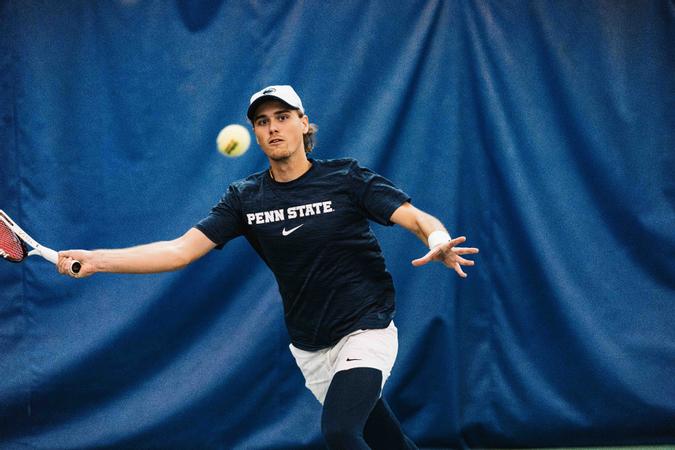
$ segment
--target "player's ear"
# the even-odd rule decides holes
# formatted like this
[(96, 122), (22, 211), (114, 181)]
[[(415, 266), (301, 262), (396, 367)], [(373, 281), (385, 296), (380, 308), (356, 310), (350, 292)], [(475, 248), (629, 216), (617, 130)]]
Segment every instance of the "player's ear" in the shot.
[(303, 124), (303, 134), (306, 134), (309, 130), (309, 120), (307, 115), (305, 113), (301, 118), (301, 120)]

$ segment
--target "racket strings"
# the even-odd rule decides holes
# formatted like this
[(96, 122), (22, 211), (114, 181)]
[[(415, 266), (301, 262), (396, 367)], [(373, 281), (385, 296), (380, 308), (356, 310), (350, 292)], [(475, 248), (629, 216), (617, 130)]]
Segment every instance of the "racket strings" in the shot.
[(15, 233), (2, 221), (0, 221), (0, 256), (10, 261), (19, 262), (23, 260), (27, 255), (25, 246)]

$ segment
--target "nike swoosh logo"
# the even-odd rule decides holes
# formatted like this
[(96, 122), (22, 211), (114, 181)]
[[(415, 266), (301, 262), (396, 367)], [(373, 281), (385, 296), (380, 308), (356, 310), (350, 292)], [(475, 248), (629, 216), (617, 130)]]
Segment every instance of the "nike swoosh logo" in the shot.
[(346, 361), (351, 362), (349, 361), (354, 361), (361, 360), (360, 358), (347, 358)]
[(304, 225), (304, 223), (303, 223), (289, 230), (286, 230), (285, 227), (282, 229), (282, 234), (283, 236), (287, 236), (289, 235)]

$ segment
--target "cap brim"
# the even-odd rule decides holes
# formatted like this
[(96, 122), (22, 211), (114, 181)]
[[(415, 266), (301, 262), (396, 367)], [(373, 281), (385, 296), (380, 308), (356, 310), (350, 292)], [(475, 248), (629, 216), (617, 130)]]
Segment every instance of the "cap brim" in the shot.
[(252, 103), (250, 105), (247, 112), (247, 116), (250, 121), (253, 122), (255, 113), (258, 107), (262, 104), (269, 101), (276, 101), (282, 103), (291, 109), (296, 110), (300, 109), (289, 104), (280, 98), (273, 95), (265, 95), (258, 98)]

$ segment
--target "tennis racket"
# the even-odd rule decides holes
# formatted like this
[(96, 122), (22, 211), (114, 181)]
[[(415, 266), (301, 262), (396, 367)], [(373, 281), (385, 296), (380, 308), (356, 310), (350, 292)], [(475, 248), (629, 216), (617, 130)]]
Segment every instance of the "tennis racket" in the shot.
[[(21, 262), (28, 256), (38, 255), (51, 262), (56, 265), (58, 261), (58, 253), (55, 251), (40, 244), (32, 238), (7, 215), (4, 211), (0, 210), (0, 254), (5, 260), (17, 263)], [(70, 270), (73, 274), (77, 274), (81, 268), (81, 263), (74, 260), (71, 264)], [(26, 243), (33, 250), (27, 251)]]

